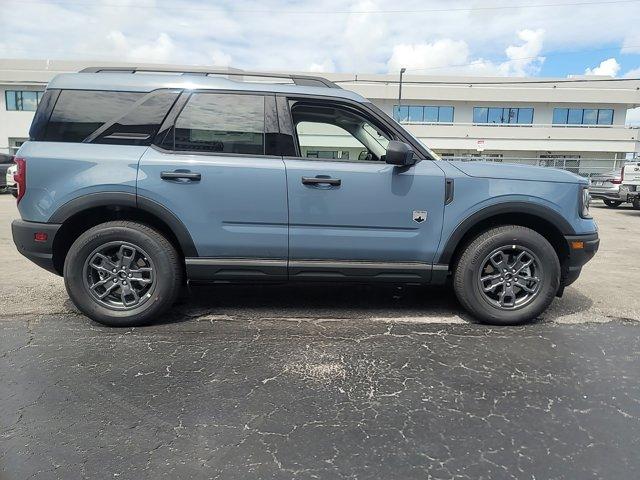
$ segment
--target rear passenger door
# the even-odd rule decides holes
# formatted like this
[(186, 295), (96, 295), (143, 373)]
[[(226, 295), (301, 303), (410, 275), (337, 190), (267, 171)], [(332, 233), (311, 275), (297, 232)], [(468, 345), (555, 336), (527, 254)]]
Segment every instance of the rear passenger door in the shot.
[(282, 157), (270, 154), (268, 143), (271, 134), (278, 132), (274, 96), (255, 93), (225, 93), (195, 92), (185, 94), (178, 100), (163, 127), (166, 132), (141, 158), (138, 175), (137, 194), (157, 202), (172, 211), (185, 225), (192, 237), (200, 258), (186, 258), (188, 274), (191, 279), (218, 280), (254, 277), (286, 277), (287, 255), (287, 200), (285, 168)]

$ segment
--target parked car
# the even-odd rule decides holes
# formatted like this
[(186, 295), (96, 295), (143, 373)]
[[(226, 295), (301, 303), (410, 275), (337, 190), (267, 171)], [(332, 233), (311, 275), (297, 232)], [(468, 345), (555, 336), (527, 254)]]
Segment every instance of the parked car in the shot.
[(6, 177), (6, 190), (10, 193), (15, 197), (17, 197), (17, 186), (15, 181), (14, 176), (17, 171), (17, 165), (14, 163), (7, 168), (5, 179)]
[[(599, 246), (597, 226), (589, 213), (588, 181), (567, 171), (519, 165), (444, 161), (369, 101), (320, 77), (289, 75), (272, 83), (229, 80), (213, 74), (139, 74), (140, 68), (120, 72), (96, 68), (73, 74), (57, 75), (48, 85), (31, 126), (30, 138), (16, 154), (19, 220), (13, 221), (13, 237), (19, 251), (37, 264), (64, 277), (68, 294), (77, 307), (92, 319), (111, 326), (138, 325), (154, 321), (171, 306), (185, 282), (341, 281), (443, 284), (450, 278), (459, 301), (476, 319), (493, 324), (517, 324), (537, 318), (578, 277), (584, 264), (593, 257)], [(319, 140), (336, 155), (318, 155)], [(242, 73), (245, 79), (265, 74)]]
[(627, 201), (627, 197), (626, 193), (621, 196), (622, 172), (623, 169), (618, 169), (591, 177), (589, 189), (590, 196), (594, 199), (601, 199), (609, 208), (616, 208)]
[(4, 154), (0, 154), (0, 192), (6, 193), (6, 192), (10, 191), (10, 186), (13, 182), (13, 180), (9, 181), (9, 176), (7, 172), (10, 167), (14, 164), (12, 156)]
[(626, 195), (628, 201), (632, 203), (634, 209), (640, 209), (640, 161), (626, 163), (623, 169), (621, 191), (621, 195)]

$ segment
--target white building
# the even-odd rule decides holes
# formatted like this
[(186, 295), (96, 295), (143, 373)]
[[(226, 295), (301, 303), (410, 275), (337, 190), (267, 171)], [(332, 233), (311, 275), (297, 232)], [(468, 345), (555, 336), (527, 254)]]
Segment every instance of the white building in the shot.
[[(638, 155), (640, 151), (639, 127), (625, 126), (627, 110), (640, 106), (640, 80), (593, 77), (561, 79), (486, 77), (442, 77), (403, 75), (401, 100), (399, 98), (399, 75), (323, 74), (329, 79), (372, 100), (377, 106), (403, 123), (412, 133), (437, 152), (446, 157), (488, 157), (495, 161), (514, 161), (562, 167), (584, 174), (613, 169), (626, 157)], [(13, 153), (28, 136), (28, 129), (39, 98), (38, 93), (55, 74), (76, 71), (89, 66), (126, 66), (126, 64), (32, 60), (0, 60), (0, 88), (3, 92), (0, 108), (0, 153)], [(316, 137), (318, 156), (340, 155), (335, 132), (309, 131), (307, 135)], [(145, 65), (150, 68), (162, 70), (163, 65)], [(349, 144), (344, 144), (341, 148), (348, 150)]]

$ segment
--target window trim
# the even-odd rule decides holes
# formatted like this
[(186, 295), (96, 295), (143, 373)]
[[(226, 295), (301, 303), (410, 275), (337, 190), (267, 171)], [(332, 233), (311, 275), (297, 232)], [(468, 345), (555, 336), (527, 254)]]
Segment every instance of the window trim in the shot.
[[(277, 131), (268, 131), (274, 129), (278, 130), (277, 111), (273, 111), (276, 107), (276, 102), (269, 101), (269, 97), (275, 97), (275, 93), (269, 92), (242, 90), (216, 89), (195, 89), (193, 90), (183, 91), (176, 100), (166, 116), (150, 146), (160, 153), (171, 154), (228, 157), (265, 158), (282, 158), (282, 155), (275, 155), (267, 154), (267, 135), (270, 133), (280, 133)], [(194, 151), (188, 150), (175, 150), (175, 139), (173, 143), (174, 148), (169, 149), (164, 146), (167, 137), (171, 134), (175, 135), (175, 124), (178, 118), (188, 103), (189, 100), (193, 94), (219, 94), (261, 96), (264, 100), (264, 130), (263, 155), (236, 153)], [(268, 110), (271, 110), (268, 115)]]
[[(301, 147), (300, 145), (296, 126), (293, 122), (293, 116), (291, 112), (292, 108), (298, 103), (316, 103), (319, 105), (326, 105), (333, 106), (329, 103), (325, 102), (309, 102), (305, 100), (301, 100), (289, 99), (288, 104), (288, 113), (291, 119), (294, 135), (293, 135), (296, 152), (296, 157), (286, 157), (289, 158), (293, 158), (318, 162), (318, 161), (335, 162), (346, 163), (365, 164), (363, 163), (380, 165), (386, 163), (381, 160), (357, 160), (349, 158), (350, 159), (330, 159), (307, 157), (301, 156)], [(355, 111), (356, 114), (364, 117), (366, 119), (366, 115), (349, 106), (339, 105), (342, 109)], [(392, 133), (385, 131), (386, 134), (392, 137), (390, 140), (394, 139)], [(366, 148), (366, 145), (362, 145)]]
[[(421, 160), (435, 160), (419, 143), (411, 137), (407, 135), (401, 125), (384, 112), (370, 102), (364, 103), (345, 98), (331, 96), (308, 94), (292, 94), (280, 93), (276, 95), (276, 100), (283, 99), (287, 102), (287, 108), (290, 100), (299, 100), (320, 103), (338, 104), (340, 106), (354, 109), (366, 118), (370, 117), (383, 127), (392, 138), (390, 139), (401, 141), (409, 145), (413, 149), (417, 164)], [(296, 156), (285, 155), (284, 158), (304, 160), (306, 157), (297, 156), (300, 151), (298, 146), (291, 116), (290, 107), (283, 112), (278, 111), (279, 115), (279, 124), (281, 129), (280, 133), (286, 135), (292, 136), (296, 150)], [(358, 164), (369, 163), (380, 165), (381, 161), (361, 161), (345, 160), (341, 162), (353, 163)], [(341, 161), (339, 160), (325, 160), (328, 161)]]

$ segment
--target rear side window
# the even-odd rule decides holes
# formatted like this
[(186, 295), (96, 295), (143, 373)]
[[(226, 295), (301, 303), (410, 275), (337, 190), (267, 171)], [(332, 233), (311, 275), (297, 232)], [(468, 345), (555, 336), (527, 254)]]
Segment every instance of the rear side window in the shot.
[(149, 145), (169, 110), (177, 99), (179, 92), (168, 92), (158, 92), (152, 96), (142, 100), (139, 104), (134, 105), (133, 109), (120, 118), (114, 123), (106, 124), (91, 135), (98, 137), (92, 142), (106, 144)]
[(258, 95), (217, 94), (203, 93), (193, 94), (176, 120), (173, 136), (164, 142), (164, 146), (180, 151), (191, 151), (217, 153), (226, 153), (252, 155), (264, 155), (265, 107), (265, 97)]
[(47, 126), (44, 140), (62, 142), (81, 142), (104, 124), (121, 116), (131, 108), (135, 102), (143, 97), (144, 93), (105, 91), (85, 91), (63, 90), (59, 96)]

